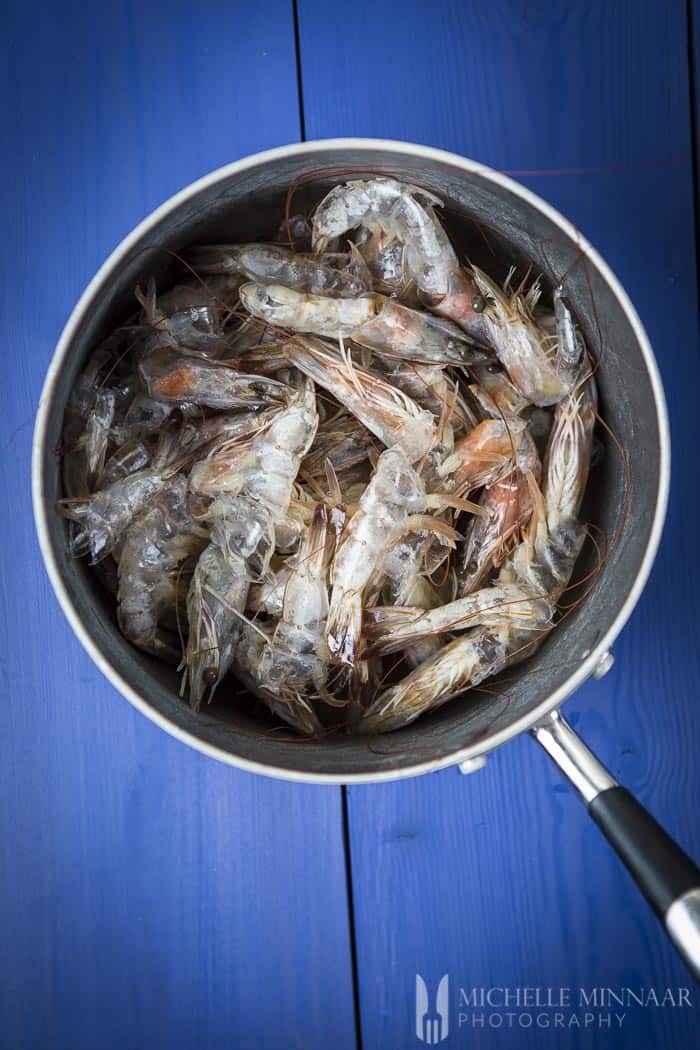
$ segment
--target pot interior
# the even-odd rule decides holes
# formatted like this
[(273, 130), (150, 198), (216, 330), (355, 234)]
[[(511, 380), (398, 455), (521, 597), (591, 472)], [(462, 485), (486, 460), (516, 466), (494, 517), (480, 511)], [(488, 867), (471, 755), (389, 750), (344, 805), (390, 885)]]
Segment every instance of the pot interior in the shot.
[(615, 442), (598, 428), (602, 454), (592, 472), (582, 516), (592, 524), (599, 550), (609, 547), (602, 566), (594, 544), (588, 542), (577, 567), (576, 579), (595, 573), (584, 585), (566, 594), (567, 615), (533, 658), (480, 690), (471, 691), (401, 731), (370, 740), (333, 732), (321, 741), (304, 741), (283, 730), (229, 677), (205, 712), (196, 716), (179, 697), (179, 676), (171, 669), (133, 648), (118, 631), (113, 605), (86, 564), (68, 557), (65, 522), (49, 513), (50, 544), (72, 604), (91, 639), (120, 678), (168, 723), (227, 756), (265, 766), (270, 772), (352, 779), (353, 775), (394, 774), (462, 752), (488, 751), (493, 735), (516, 731), (553, 693), (563, 687), (614, 622), (638, 574), (649, 542), (658, 496), (660, 461), (659, 421), (650, 378), (635, 331), (616, 294), (581, 248), (541, 211), (483, 173), (466, 171), (457, 163), (380, 147), (319, 147), (253, 163), (240, 172), (224, 172), (151, 223), (127, 252), (121, 250), (82, 308), (49, 407), (48, 438), (43, 453), (43, 483), (49, 508), (61, 495), (60, 464), (56, 455), (67, 396), (88, 354), (102, 338), (134, 312), (134, 287), (153, 274), (162, 293), (182, 272), (173, 253), (192, 243), (270, 239), (282, 219), (289, 185), (300, 179), (291, 211), (308, 211), (339, 180), (382, 172), (421, 185), (444, 199), (446, 223), (461, 253), (501, 282), (512, 263), (542, 276), (546, 293), (560, 278), (591, 352), (600, 362), (598, 377), (601, 414), (630, 458), (627, 472)]

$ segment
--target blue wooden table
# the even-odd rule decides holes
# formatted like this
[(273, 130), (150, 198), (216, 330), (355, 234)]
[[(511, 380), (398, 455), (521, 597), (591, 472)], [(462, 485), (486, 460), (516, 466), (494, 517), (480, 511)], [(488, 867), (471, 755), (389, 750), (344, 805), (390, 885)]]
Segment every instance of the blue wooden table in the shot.
[[(623, 870), (558, 775), (526, 738), (507, 745), (471, 778), (452, 770), (408, 782), (342, 789), (277, 783), (216, 764), (168, 737), (135, 712), (101, 677), (70, 631), (50, 590), (33, 533), (29, 491), (31, 431), (38, 394), (58, 334), (84, 285), (114, 245), (159, 202), (195, 178), (246, 153), (302, 138), (357, 135), (406, 139), (447, 148), (512, 173), (563, 211), (598, 247), (626, 285), (648, 329), (668, 393), (675, 459), (671, 506), (659, 560), (641, 603), (616, 647), (616, 665), (605, 680), (585, 686), (567, 705), (568, 715), (613, 770), (696, 856), (700, 856), (699, 795), (697, 473), (700, 391), (693, 180), (695, 65), (700, 17), (679, 1), (440, 0), (432, 4), (358, 1), (336, 8), (316, 0), (270, 0), (261, 4), (15, 2), (4, 10), (3, 114), (2, 363), (0, 442), (2, 673), (0, 888), (1, 913), (0, 1046), (18, 1050), (176, 1050), (402, 1048), (422, 1045), (415, 1039), (415, 973), (424, 975), (431, 993), (444, 972), (460, 987), (677, 987), (690, 981)], [(453, 1022), (446, 1046), (659, 1048), (700, 1046), (695, 1007), (626, 1008), (622, 1028), (512, 1026)]]

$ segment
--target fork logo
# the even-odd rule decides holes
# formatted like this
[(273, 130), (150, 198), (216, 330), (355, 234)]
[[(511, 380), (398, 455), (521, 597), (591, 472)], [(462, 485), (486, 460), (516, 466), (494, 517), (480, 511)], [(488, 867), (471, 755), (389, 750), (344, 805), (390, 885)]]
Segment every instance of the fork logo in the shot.
[(428, 992), (425, 982), (420, 974), (416, 974), (416, 1035), (419, 1040), (429, 1045), (434, 1045), (447, 1039), (449, 1031), (449, 977), (446, 973), (439, 982), (435, 999), (435, 1008), (433, 1012), (429, 1011), (429, 1001)]

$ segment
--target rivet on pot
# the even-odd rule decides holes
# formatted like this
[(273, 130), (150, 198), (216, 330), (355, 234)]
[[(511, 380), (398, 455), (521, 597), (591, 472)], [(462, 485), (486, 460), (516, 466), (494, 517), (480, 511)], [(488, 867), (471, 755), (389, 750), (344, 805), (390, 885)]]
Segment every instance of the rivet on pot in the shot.
[(608, 650), (603, 656), (596, 667), (593, 671), (592, 674), (595, 679), (601, 679), (608, 673), (614, 664), (615, 660), (614, 655)]
[(485, 754), (472, 757), (461, 762), (458, 767), (460, 772), (463, 774), (470, 774), (482, 768), (486, 765), (488, 756)]

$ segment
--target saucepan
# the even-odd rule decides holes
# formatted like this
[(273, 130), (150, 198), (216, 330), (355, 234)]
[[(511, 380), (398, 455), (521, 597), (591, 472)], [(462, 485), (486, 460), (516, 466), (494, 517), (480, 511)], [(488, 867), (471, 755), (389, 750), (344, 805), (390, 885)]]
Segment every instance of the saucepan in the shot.
[[(210, 756), (251, 771), (296, 780), (345, 784), (412, 776), (455, 764), (474, 769), (491, 750), (518, 734), (529, 730), (574, 785), (592, 816), (622, 858), (696, 976), (700, 971), (700, 871), (634, 798), (616, 782), (558, 712), (563, 701), (589, 677), (602, 674), (610, 662), (610, 647), (632, 612), (647, 579), (660, 539), (669, 486), (669, 433), (664, 395), (652, 349), (632, 304), (607, 265), (571, 224), (535, 194), (499, 173), (462, 157), (417, 145), (377, 140), (347, 139), (291, 145), (243, 159), (202, 178), (159, 207), (119, 245), (92, 280), (69, 319), (52, 359), (41, 397), (34, 438), (33, 489), (36, 522), (43, 555), (56, 595), (78, 638), (107, 677), (133, 705), (172, 735)], [(53, 510), (62, 488), (57, 450), (67, 397), (90, 350), (133, 311), (133, 288), (148, 275), (155, 275), (160, 290), (176, 282), (178, 252), (187, 244), (268, 239), (283, 215), (289, 186), (295, 186), (294, 210), (309, 208), (338, 180), (379, 172), (421, 185), (440, 197), (460, 251), (491, 272), (512, 258), (553, 284), (565, 279), (566, 294), (592, 354), (597, 361), (601, 414), (610, 429), (582, 512), (599, 538), (577, 565), (581, 594), (538, 652), (495, 689), (469, 693), (399, 731), (374, 740), (337, 733), (309, 743), (275, 731), (233, 682), (204, 713), (196, 714), (180, 699), (176, 673), (133, 648), (118, 631), (113, 610), (84, 564), (69, 557), (64, 523)]]

